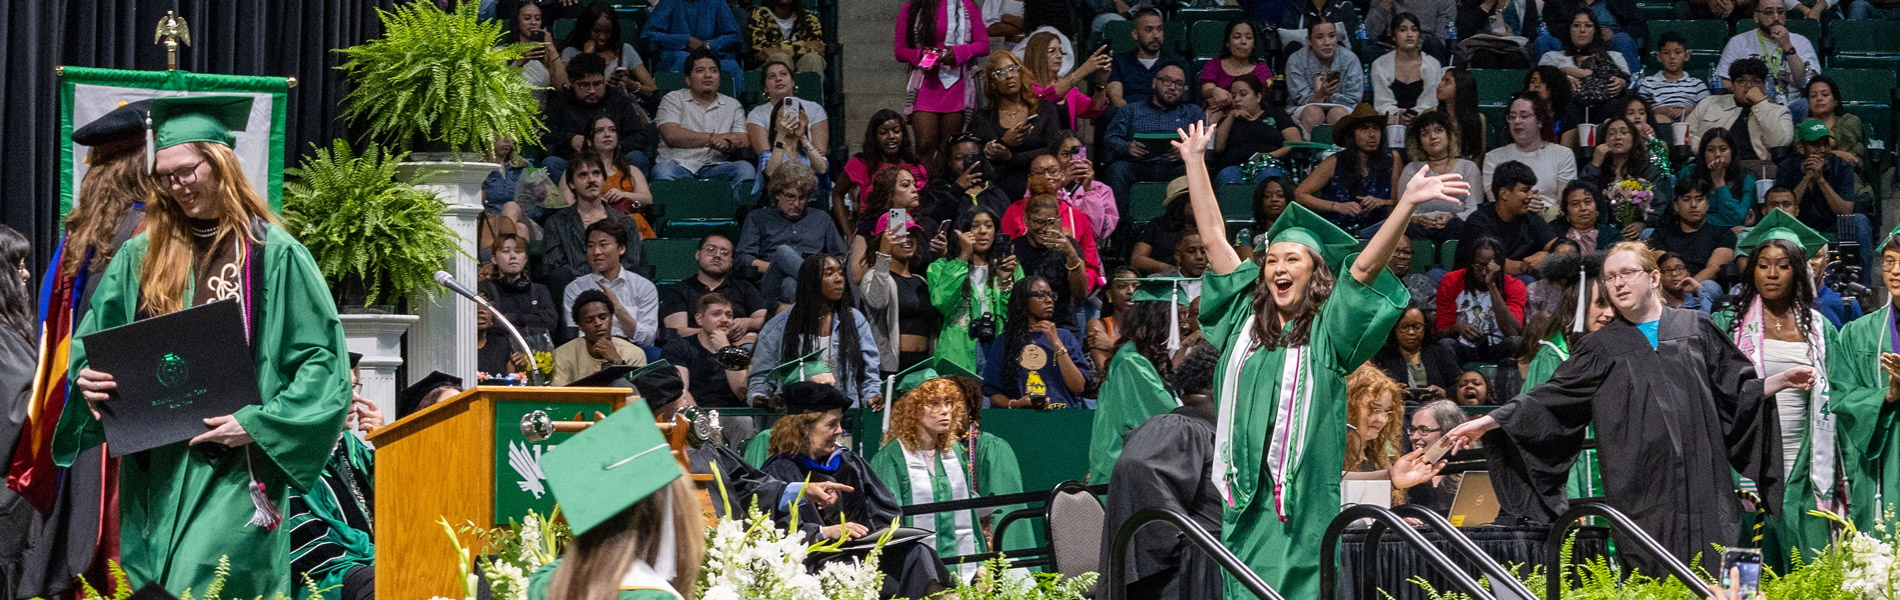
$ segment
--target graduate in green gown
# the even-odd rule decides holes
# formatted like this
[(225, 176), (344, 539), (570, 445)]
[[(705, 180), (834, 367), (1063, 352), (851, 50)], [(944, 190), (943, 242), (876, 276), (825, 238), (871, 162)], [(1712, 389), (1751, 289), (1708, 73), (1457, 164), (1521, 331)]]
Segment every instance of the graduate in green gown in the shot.
[[(316, 484), (292, 496), (287, 506), (283, 528), (290, 532), (292, 576), (299, 600), (310, 600), (310, 587), (303, 584), (306, 576), (323, 593), (318, 597), (328, 600), (368, 598), (374, 595), (373, 490), (374, 452), (356, 435), (356, 431), (368, 432), (385, 424), (384, 417), (372, 401), (353, 394), (350, 417)], [(361, 384), (357, 367), (362, 355), (351, 351), (349, 355), (352, 385)]]
[(221, 556), (231, 560), (223, 595), (247, 598), (293, 592), (288, 531), (279, 526), (283, 507), (293, 489), (308, 489), (317, 479), (337, 441), (351, 397), (344, 338), (329, 289), (306, 249), (281, 227), (243, 173), (230, 144), (250, 115), (250, 96), (194, 96), (154, 100), (156, 193), (142, 234), (125, 243), (107, 268), (93, 297), (92, 308), (74, 335), (70, 371), (88, 403), (68, 403), (59, 420), (54, 443), (55, 461), (69, 466), (80, 451), (103, 442), (103, 431), (95, 413), (100, 403), (138, 400), (115, 398), (112, 375), (90, 369), (83, 335), (219, 300), (237, 298), (243, 313), (263, 403), (204, 421), (208, 431), (192, 439), (125, 456), (120, 469), (121, 560), (134, 589), (155, 581), (174, 594), (206, 592)]
[(1789, 214), (1778, 209), (1771, 210), (1736, 247), (1750, 257), (1736, 304), (1713, 315), (1713, 321), (1753, 363), (1757, 372), (1765, 377), (1796, 366), (1816, 367), (1816, 380), (1811, 390), (1789, 389), (1776, 394), (1785, 482), (1781, 513), (1767, 517), (1758, 534), (1745, 533), (1741, 543), (1762, 548), (1765, 560), (1780, 573), (1790, 572), (1792, 552), (1800, 552), (1803, 561), (1812, 562), (1817, 552), (1831, 543), (1831, 522), (1807, 513), (1816, 509), (1840, 510), (1836, 491), (1842, 483), (1836, 427), (1831, 409), (1827, 357), (1836, 333), (1831, 323), (1814, 308), (1818, 278), (1810, 271), (1808, 258), (1825, 246), (1827, 239)]
[(560, 559), (531, 574), (526, 595), (529, 600), (601, 598), (612, 592), (618, 600), (682, 600), (695, 587), (704, 549), (704, 525), (698, 515), (700, 508), (693, 485), (670, 450), (645, 403), (631, 403), (552, 449), (540, 460), (551, 490), (573, 532), (574, 539)]
[(1177, 393), (1166, 384), (1178, 359), (1183, 337), (1181, 312), (1187, 308), (1188, 297), (1180, 291), (1180, 282), (1190, 278), (1142, 278), (1129, 313), (1123, 317), (1121, 336), (1101, 388), (1089, 446), (1089, 485), (1106, 483), (1121, 452), (1125, 435), (1154, 416), (1166, 413), (1180, 406)]
[[(1347, 268), (1358, 240), (1298, 204), (1289, 205), (1270, 231), (1262, 265), (1241, 261), (1234, 249), (1207, 173), (1203, 152), (1213, 133), (1203, 124), (1195, 124), (1173, 144), (1186, 164), (1193, 215), (1210, 260), (1199, 307), (1203, 337), (1225, 351), (1216, 384), (1217, 419), (1213, 474), (1215, 487), (1224, 500), (1222, 543), (1283, 597), (1317, 598), (1321, 535), (1340, 508), (1341, 469), (1347, 429), (1345, 375), (1377, 353), (1410, 297), (1404, 285), (1385, 268), (1418, 203), (1468, 194), (1471, 187), (1454, 174), (1414, 177), (1373, 239)], [(1230, 600), (1252, 596), (1229, 577), (1223, 595)]]
[(980, 205), (965, 206), (955, 221), (955, 230), (949, 237), (948, 253), (930, 264), (926, 272), (931, 303), (942, 314), (945, 326), (938, 337), (934, 355), (955, 363), (964, 371), (975, 373), (982, 372), (983, 350), (995, 335), (1003, 330), (1009, 293), (1018, 274), (1013, 255), (997, 251), (1001, 217), (990, 208)]
[[(960, 448), (957, 428), (967, 417), (961, 391), (949, 378), (934, 378), (923, 382), (914, 389), (902, 393), (893, 407), (890, 427), (884, 430), (884, 444), (870, 462), (871, 470), (889, 489), (900, 505), (916, 505), (976, 498), (973, 466)], [(962, 556), (988, 552), (987, 529), (983, 520), (994, 515), (994, 509), (941, 512), (926, 516), (905, 516), (905, 525), (936, 531), (935, 547), (940, 557)], [(963, 563), (952, 567), (960, 581), (968, 581), (977, 569), (978, 563)]]
[[(1848, 485), (1849, 513), (1857, 528), (1868, 530), (1888, 511), (1900, 510), (1900, 443), (1900, 427), (1896, 427), (1896, 414), (1900, 407), (1900, 355), (1900, 328), (1895, 327), (1896, 312), (1890, 299), (1889, 304), (1842, 327), (1828, 356), (1831, 404), (1841, 442)], [(1882, 278), (1891, 297), (1900, 297), (1900, 228), (1896, 228), (1874, 250), (1881, 254)]]

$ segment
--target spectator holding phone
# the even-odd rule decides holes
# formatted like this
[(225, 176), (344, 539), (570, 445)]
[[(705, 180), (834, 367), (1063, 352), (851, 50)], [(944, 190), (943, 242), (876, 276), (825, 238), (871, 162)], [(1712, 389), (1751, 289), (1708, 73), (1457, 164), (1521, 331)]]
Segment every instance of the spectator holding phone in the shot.
[(920, 222), (920, 197), (917, 180), (907, 169), (887, 167), (877, 174), (857, 221), (856, 234), (850, 239), (849, 271), (852, 285), (860, 285), (873, 263), (869, 257), (882, 249), (881, 239), (887, 217), (898, 217), (924, 231), (919, 240), (918, 252), (928, 260), (941, 255), (947, 247), (947, 239), (939, 234), (938, 222)]
[(1105, 184), (1097, 180), (1094, 164), (1088, 159), (1087, 148), (1077, 133), (1072, 130), (1058, 133), (1059, 144), (1055, 153), (1059, 161), (1067, 166), (1066, 175), (1055, 192), (1058, 199), (1082, 212), (1092, 224), (1092, 232), (1098, 245), (1103, 244), (1120, 223), (1120, 215), (1112, 190)]
[[(1023, 235), (1015, 237), (1010, 249), (1024, 275), (1038, 277), (1053, 285), (1054, 315), (1050, 318), (1063, 328), (1073, 333), (1081, 330), (1075, 305), (1090, 293), (1098, 280), (1099, 262), (1091, 261), (1093, 252), (1086, 252), (1064, 226), (1059, 213), (1060, 202), (1052, 196), (1035, 196), (1028, 202), (1024, 212), (1027, 229)], [(1019, 308), (1012, 303), (1012, 315), (1022, 314), (1013, 310)]]
[[(1045, 28), (1029, 35), (1023, 46), (1023, 64), (1033, 91), (1046, 102), (1056, 104), (1065, 115), (1064, 127), (1074, 130), (1080, 119), (1093, 119), (1101, 116), (1109, 105), (1107, 78), (1112, 60), (1106, 44), (1098, 48), (1072, 68), (1067, 68), (1067, 38), (1052, 28)], [(1093, 80), (1093, 94), (1084, 92), (1082, 85)]]
[(1343, 47), (1337, 23), (1320, 21), (1308, 25), (1306, 45), (1287, 59), (1287, 79), (1290, 89), (1287, 103), (1294, 107), (1289, 111), (1305, 132), (1319, 125), (1337, 123), (1347, 115), (1363, 96), (1365, 81), (1359, 58), (1350, 49)]
[(773, 167), (784, 162), (798, 162), (812, 167), (817, 174), (828, 174), (828, 162), (825, 153), (829, 146), (830, 131), (827, 113), (822, 105), (795, 96), (796, 87), (791, 65), (782, 61), (768, 61), (761, 70), (765, 101), (747, 112), (746, 128), (752, 149), (758, 154), (760, 173), (770, 173)]
[(606, 64), (604, 71), (609, 85), (634, 98), (644, 98), (657, 90), (654, 80), (641, 57), (631, 43), (623, 37), (624, 33), (612, 7), (605, 2), (594, 2), (585, 8), (562, 45), (561, 60), (570, 62), (577, 56), (584, 53), (600, 57)]
[[(1374, 98), (1374, 108), (1388, 117), (1388, 122), (1394, 124), (1407, 124), (1421, 112), (1437, 107), (1436, 87), (1442, 79), (1442, 66), (1438, 59), (1422, 51), (1424, 34), (1418, 17), (1410, 13), (1400, 13), (1392, 22), (1391, 38), (1394, 44), (1394, 50), (1375, 59), (1370, 67)], [(1425, 89), (1428, 84), (1435, 88), (1429, 94)]]
[(1011, 197), (1020, 197), (1026, 187), (1031, 162), (1055, 149), (1057, 133), (1062, 129), (1062, 115), (1055, 105), (1044, 102), (1033, 91), (1022, 64), (1015, 54), (1007, 50), (998, 50), (991, 54), (985, 72), (987, 78), (984, 88), (986, 106), (975, 114), (968, 131), (984, 140), (984, 156), (994, 166), (998, 179), (995, 183)]
[(1033, 224), (1026, 223), (1028, 210), (1037, 198), (1046, 197), (1055, 198), (1057, 206), (1058, 231), (1076, 246), (1085, 262), (1086, 278), (1091, 286), (1102, 284), (1098, 239), (1095, 233), (1099, 230), (1090, 216), (1063, 198), (1076, 198), (1073, 194), (1064, 197), (1062, 192), (1072, 166), (1051, 155), (1044, 155), (1032, 163), (1028, 196), (1011, 205), (1003, 215), (1002, 230), (1005, 235), (1020, 237), (1032, 234)]
[(919, 213), (923, 219), (933, 222), (956, 220), (962, 211), (975, 207), (987, 208), (1000, 217), (1010, 206), (1011, 198), (1000, 188), (990, 183), (994, 180), (993, 169), (981, 154), (985, 142), (972, 133), (965, 132), (952, 136), (944, 152), (939, 153), (940, 162), (933, 170), (934, 177), (924, 191)]
[(913, 100), (907, 111), (916, 133), (923, 158), (929, 160), (941, 149), (943, 140), (964, 128), (963, 113), (967, 106), (968, 86), (975, 75), (974, 60), (990, 53), (989, 40), (980, 9), (970, 0), (906, 0), (895, 20), (894, 51), (896, 60), (909, 68), (908, 91)]
[(876, 252), (861, 258), (859, 267), (865, 270), (860, 288), (862, 304), (879, 350), (881, 375), (887, 379), (930, 357), (933, 352), (933, 343), (941, 330), (939, 314), (933, 305), (931, 291), (926, 277), (912, 266), (925, 265), (918, 257), (924, 230), (906, 216), (888, 213), (878, 218), (878, 225), (872, 232), (878, 244)]
[(952, 362), (972, 373), (982, 372), (986, 357), (982, 349), (994, 340), (1008, 319), (1009, 293), (1014, 282), (1016, 267), (1015, 257), (999, 245), (1005, 238), (999, 232), (1000, 215), (984, 206), (965, 206), (955, 221), (948, 253), (928, 266), (926, 275), (930, 302), (940, 314), (946, 326), (937, 334), (935, 356)]
[(517, 60), (510, 65), (519, 68), (530, 87), (538, 105), (545, 101), (548, 91), (565, 89), (568, 84), (565, 69), (565, 60), (553, 43), (550, 34), (545, 28), (544, 14), (539, 5), (524, 2), (517, 10), (510, 28), (511, 35), (505, 41), (510, 44), (534, 44)]

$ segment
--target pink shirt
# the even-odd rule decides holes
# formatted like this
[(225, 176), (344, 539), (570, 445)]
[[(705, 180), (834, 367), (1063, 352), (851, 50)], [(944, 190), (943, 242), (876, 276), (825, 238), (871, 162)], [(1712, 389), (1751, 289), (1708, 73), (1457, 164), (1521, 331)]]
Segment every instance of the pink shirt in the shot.
[[(848, 160), (844, 168), (844, 174), (846, 179), (857, 186), (860, 195), (869, 193), (875, 173), (871, 170), (869, 164), (860, 156), (855, 156)], [(901, 165), (910, 171), (921, 190), (928, 178), (926, 169), (922, 165), (907, 164)]]
[[(1063, 229), (1078, 240), (1091, 289), (1104, 283), (1095, 232), (1099, 231), (1087, 213), (1077, 208), (1065, 200), (1059, 204), (1059, 216), (1063, 222)], [(1005, 211), (1000, 232), (1013, 238), (1021, 238), (1026, 232), (1024, 213), (1028, 198), (1013, 202)], [(1112, 192), (1107, 201), (1111, 210), (1115, 210)], [(1097, 182), (1092, 182), (1092, 186), (1107, 187)], [(1089, 235), (1077, 235), (1078, 232), (1089, 232)]]
[[(989, 54), (989, 37), (979, 8), (970, 0), (947, 0), (951, 2), (960, 1), (967, 16), (967, 43), (946, 46), (947, 52), (938, 57), (933, 69), (923, 70), (921, 64), (925, 56), (924, 48), (905, 46), (913, 4), (907, 1), (902, 8), (895, 23), (894, 52), (896, 60), (911, 67), (913, 74), (921, 70), (921, 80), (912, 109), (921, 111), (943, 113), (957, 112), (965, 109), (969, 80), (976, 75), (966, 68), (971, 60)], [(946, 1), (937, 5), (936, 31), (930, 37), (941, 40), (947, 31), (949, 7)], [(937, 77), (937, 70), (943, 68), (965, 69), (963, 76), (946, 89)]]
[[(1223, 89), (1229, 88), (1237, 77), (1226, 72), (1222, 65), (1222, 58), (1207, 62), (1200, 76), (1199, 83), (1204, 84), (1211, 83)], [(1273, 74), (1270, 67), (1265, 61), (1255, 65), (1252, 73), (1263, 85), (1271, 83)]]

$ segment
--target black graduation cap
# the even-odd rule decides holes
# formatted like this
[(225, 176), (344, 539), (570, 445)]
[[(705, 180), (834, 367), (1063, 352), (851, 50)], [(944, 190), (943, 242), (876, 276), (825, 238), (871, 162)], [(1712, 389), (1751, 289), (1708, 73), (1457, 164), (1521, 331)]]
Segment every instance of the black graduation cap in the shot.
[(363, 356), (362, 354), (354, 352), (348, 352), (349, 363), (349, 367), (353, 369), (357, 368)]
[(453, 387), (459, 390), (463, 383), (461, 378), (438, 371), (433, 371), (428, 375), (405, 388), (398, 394), (397, 405), (397, 417), (402, 418), (420, 409), (419, 404), (433, 391), (442, 387)]
[(684, 385), (676, 368), (666, 361), (662, 360), (651, 363), (631, 376), (633, 386), (644, 400), (649, 410), (658, 411), (660, 407), (680, 399), (684, 392)]
[(147, 584), (129, 596), (128, 600), (177, 600), (177, 598), (168, 592), (163, 586), (156, 582), (152, 582)]
[(93, 147), (103, 146), (116, 142), (142, 142), (147, 130), (147, 120), (152, 103), (149, 99), (124, 104), (102, 116), (76, 129), (70, 137), (75, 144)]
[(788, 415), (826, 412), (830, 410), (849, 408), (853, 402), (834, 386), (815, 382), (801, 381), (783, 386), (780, 390), (780, 399)]

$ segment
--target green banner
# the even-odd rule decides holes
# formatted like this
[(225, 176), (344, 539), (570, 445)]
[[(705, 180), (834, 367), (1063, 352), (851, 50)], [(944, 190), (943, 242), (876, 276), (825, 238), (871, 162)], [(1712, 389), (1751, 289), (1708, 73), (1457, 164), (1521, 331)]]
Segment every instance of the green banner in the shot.
[(545, 412), (552, 421), (575, 420), (576, 414), (585, 415), (588, 421), (595, 412), (607, 413), (612, 410), (608, 403), (549, 403), (529, 401), (502, 401), (495, 404), (494, 509), (495, 525), (508, 525), (510, 521), (521, 522), (526, 513), (531, 510), (542, 515), (550, 514), (555, 502), (539, 463), (541, 456), (573, 434), (557, 432), (547, 440), (537, 443), (531, 442), (522, 434), (518, 425), (523, 417), (537, 410)]

